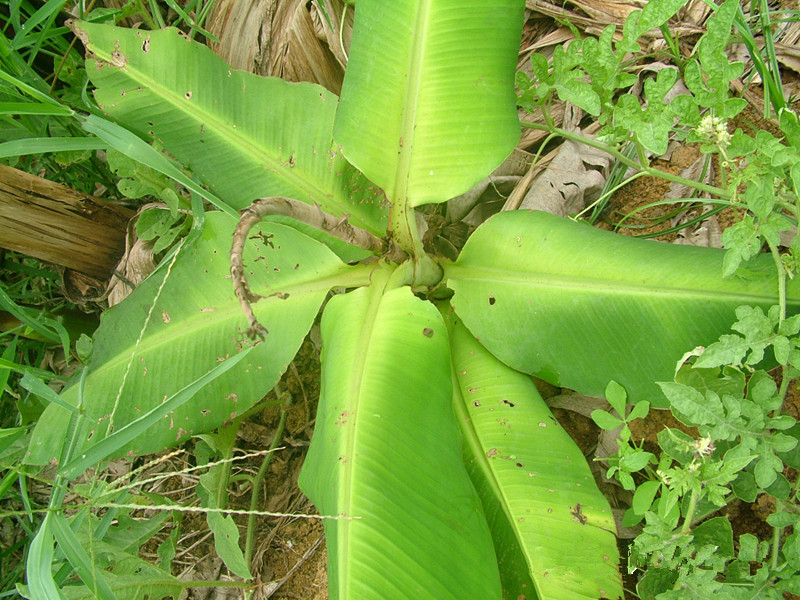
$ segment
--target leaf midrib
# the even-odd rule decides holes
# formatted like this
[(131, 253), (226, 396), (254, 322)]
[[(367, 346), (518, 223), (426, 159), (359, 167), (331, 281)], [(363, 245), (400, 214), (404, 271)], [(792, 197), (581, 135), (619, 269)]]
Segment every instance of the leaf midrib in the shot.
[[(354, 472), (358, 433), (360, 429), (358, 425), (361, 415), (362, 385), (368, 358), (372, 355), (371, 349), (378, 315), (387, 291), (386, 287), (391, 271), (382, 270), (377, 272), (371, 286), (367, 290), (367, 303), (366, 312), (356, 348), (358, 356), (352, 367), (348, 389), (353, 391), (353, 418), (352, 435), (346, 437), (345, 456), (351, 457), (344, 471), (344, 482), (339, 488), (339, 496), (336, 506), (342, 506), (342, 514), (352, 514), (351, 506), (353, 497)], [(345, 520), (337, 540), (339, 545), (337, 563), (340, 569), (349, 569), (353, 566), (348, 557), (351, 530), (350, 523)], [(339, 579), (343, 599), (349, 597), (348, 585), (351, 579), (347, 574), (341, 574)]]
[(415, 133), (424, 58), (425, 58), (425, 48), (428, 35), (429, 16), (431, 0), (420, 0), (416, 15), (416, 21), (412, 30), (411, 47), (409, 58), (408, 79), (403, 110), (403, 118), (400, 130), (400, 150), (396, 170), (392, 202), (408, 202), (408, 189), (415, 138)]
[(549, 288), (578, 291), (594, 290), (598, 292), (611, 293), (619, 295), (647, 295), (659, 297), (675, 297), (719, 300), (727, 297), (741, 303), (755, 303), (776, 302), (778, 297), (740, 290), (716, 290), (688, 287), (675, 287), (622, 280), (611, 281), (583, 276), (574, 276), (544, 273), (516, 272), (488, 269), (464, 268), (450, 265), (446, 271), (447, 278), (454, 283), (474, 281), (485, 283), (513, 284), (517, 286), (529, 286), (535, 288)]

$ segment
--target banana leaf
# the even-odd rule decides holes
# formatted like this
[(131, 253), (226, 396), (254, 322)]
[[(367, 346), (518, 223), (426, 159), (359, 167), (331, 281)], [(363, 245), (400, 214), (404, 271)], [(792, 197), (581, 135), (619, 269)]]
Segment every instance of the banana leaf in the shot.
[(452, 412), (452, 388), (447, 333), (436, 307), (415, 297), (407, 287), (384, 292), (386, 277), (376, 273), (372, 286), (332, 298), (323, 314), (322, 390), (313, 440), (300, 476), (300, 486), (323, 515), (340, 517), (325, 520), (330, 599), (389, 600), (429, 600), (500, 600), (500, 582), (490, 534), (477, 496), (470, 483), (461, 456), (460, 436)]
[(353, 39), (333, 135), (348, 159), (386, 192), (388, 199), (414, 206), (434, 202), (442, 202), (471, 188), (501, 163), (519, 141), (520, 130), (513, 87), (525, 5), (522, 0), (396, 0), (359, 0), (355, 16)]
[[(136, 421), (148, 411), (250, 343), (244, 334), (248, 324), (232, 288), (229, 252), (217, 249), (229, 247), (236, 220), (221, 213), (208, 213), (201, 237), (180, 250), (174, 261), (152, 275), (121, 303), (105, 312), (97, 332), (82, 395), (85, 427), (82, 449), (95, 444), (112, 431)], [(327, 247), (284, 225), (265, 222), (252, 230), (246, 246), (244, 259), (253, 292), (267, 296), (253, 306), (256, 315), (269, 332), (264, 341), (256, 345), (246, 359), (205, 387), (200, 393), (155, 426), (147, 428), (114, 455), (152, 453), (176, 445), (192, 435), (214, 429), (248, 409), (272, 388), (289, 364), (311, 326), (328, 291), (338, 285), (361, 285), (368, 281), (369, 268), (345, 266)], [(41, 465), (59, 455), (70, 412), (57, 404), (50, 404), (36, 425), (26, 461)], [(77, 407), (80, 399), (77, 383), (62, 393), (63, 399)]]
[[(445, 265), (445, 276), (454, 292), (453, 307), (468, 329), (494, 355), (513, 368), (588, 395), (602, 396), (610, 379), (624, 386), (631, 401), (648, 400), (656, 407), (668, 406), (656, 382), (673, 380), (677, 361), (690, 349), (716, 341), (735, 321), (735, 307), (745, 304), (767, 307), (777, 303), (777, 277), (772, 259), (765, 255), (749, 267), (749, 273), (725, 279), (722, 275), (723, 250), (673, 245), (635, 239), (603, 231), (542, 212), (516, 211), (497, 214), (486, 222), (470, 237), (457, 262)], [(800, 311), (800, 281), (787, 282), (789, 313)]]
[(336, 216), (350, 215), (350, 222), (381, 236), (385, 233), (387, 211), (383, 194), (345, 160), (332, 141), (333, 122), (338, 98), (320, 86), (308, 83), (289, 83), (277, 78), (267, 78), (232, 69), (206, 47), (186, 39), (178, 30), (142, 31), (82, 22), (72, 25), (93, 58), (86, 63), (87, 73), (96, 87), (95, 98), (105, 112), (148, 139), (153, 139), (186, 166), (234, 209), (242, 209), (259, 197), (279, 195), (318, 205)]
[(623, 597), (615, 524), (608, 502), (597, 487), (585, 458), (568, 434), (555, 419), (529, 377), (506, 366), (489, 353), (457, 319), (449, 318), (454, 379), (454, 406), (464, 441), (465, 463), (481, 498), (494, 538), (505, 598), (532, 597), (532, 589), (540, 600), (588, 600)]

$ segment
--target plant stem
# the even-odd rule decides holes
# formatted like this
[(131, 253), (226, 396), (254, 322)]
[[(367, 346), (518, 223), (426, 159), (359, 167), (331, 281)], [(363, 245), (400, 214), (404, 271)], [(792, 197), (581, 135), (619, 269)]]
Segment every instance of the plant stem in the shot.
[(623, 164), (638, 170), (648, 175), (690, 187), (699, 191), (708, 193), (719, 198), (728, 199), (732, 198), (732, 192), (728, 190), (675, 175), (641, 163), (631, 159), (615, 148), (597, 140), (559, 128), (541, 124), (522, 121), (522, 126), (533, 129), (550, 132), (565, 138), (606, 152), (614, 157)]
[(681, 535), (688, 535), (691, 529), (692, 522), (700, 497), (700, 495), (696, 489), (692, 489), (688, 508), (680, 531)]
[(771, 554), (770, 560), (772, 571), (777, 570), (778, 565), (778, 561), (780, 549), (780, 542), (783, 530), (783, 527), (773, 527), (773, 534)]
[[(683, 536), (689, 535), (691, 528), (693, 517), (698, 504), (700, 495), (696, 489), (692, 489), (687, 512), (680, 530), (680, 535)], [(672, 589), (675, 591), (681, 588), (681, 577), (678, 577)]]
[(671, 53), (671, 57), (678, 67), (681, 74), (683, 74), (685, 69), (685, 62), (681, 54), (679, 45), (667, 24), (663, 24), (660, 28), (665, 41), (666, 41)]
[(254, 584), (246, 582), (240, 581), (214, 580), (195, 580), (193, 581), (185, 582), (183, 586), (187, 589), (196, 588), (232, 588), (247, 589), (252, 588)]
[(773, 243), (768, 243), (769, 248), (777, 269), (778, 279), (778, 295), (780, 310), (780, 319), (779, 323), (782, 323), (786, 318), (786, 270), (777, 247)]
[(263, 482), (274, 450), (282, 439), (288, 414), (286, 406), (290, 401), (290, 396), (282, 391), (277, 383), (275, 389), (276, 395), (281, 396), (287, 395), (287, 399), (281, 407), (280, 418), (278, 426), (269, 448), (269, 453), (265, 455), (256, 475), (252, 480), (252, 488), (250, 504), (250, 513), (247, 520), (246, 539), (244, 556), (246, 564), (250, 569), (252, 556), (254, 548), (255, 534), (255, 511), (258, 510), (260, 491), (261, 486)]
[(407, 203), (404, 199), (400, 201), (394, 201), (389, 212), (389, 219), (388, 230), (391, 238), (400, 248), (412, 257), (422, 257), (425, 253), (422, 244), (421, 239), (416, 221), (416, 211), (407, 205)]

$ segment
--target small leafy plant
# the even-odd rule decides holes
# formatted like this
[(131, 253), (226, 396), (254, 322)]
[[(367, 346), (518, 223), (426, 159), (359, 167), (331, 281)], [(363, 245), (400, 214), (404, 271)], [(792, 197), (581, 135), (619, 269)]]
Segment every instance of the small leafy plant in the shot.
[[(618, 455), (610, 457), (609, 476), (616, 476), (626, 489), (634, 490), (633, 503), (624, 521), (629, 525), (646, 522), (630, 548), (629, 570), (646, 570), (637, 590), (641, 598), (682, 598), (688, 593), (720, 598), (757, 596), (783, 598), (783, 592), (798, 593), (797, 530), (786, 536), (786, 527), (796, 525), (797, 483), (786, 478), (787, 468), (798, 468), (797, 421), (781, 411), (790, 383), (800, 374), (799, 325), (797, 316), (781, 320), (778, 305), (765, 314), (761, 309), (744, 306), (739, 308), (733, 334), (723, 334), (720, 340), (685, 357), (697, 360), (682, 365), (674, 381), (660, 384), (675, 416), (694, 433), (667, 427), (658, 433), (659, 457), (630, 444), (629, 421), (646, 416), (639, 403), (624, 422), (601, 410), (592, 416), (604, 430), (623, 426)], [(771, 499), (772, 510), (766, 522), (773, 527), (773, 539), (760, 541), (750, 533), (740, 535), (736, 552), (729, 518), (712, 515), (736, 498), (752, 504), (760, 496)], [(762, 367), (766, 350), (771, 350), (783, 369), (780, 388)], [(624, 414), (625, 398), (619, 387), (610, 384), (608, 394), (613, 406)]]
[[(101, 541), (110, 526), (84, 510), (69, 518), (60, 506), (65, 492), (87, 469), (110, 457), (142, 455), (166, 449), (241, 417), (276, 384), (322, 309), (322, 388), (313, 440), (299, 482), (324, 519), (328, 548), (330, 597), (368, 599), (622, 598), (614, 519), (580, 451), (550, 413), (528, 375), (598, 396), (612, 379), (622, 387), (610, 394), (622, 420), (636, 417), (624, 414), (623, 388), (632, 401), (664, 402), (655, 381), (670, 379), (675, 362), (687, 348), (710, 344), (730, 329), (738, 305), (772, 306), (779, 284), (784, 313), (800, 310), (798, 285), (777, 274), (772, 256), (741, 256), (753, 276), (722, 278), (727, 254), (717, 250), (661, 245), (624, 238), (546, 214), (523, 211), (500, 213), (475, 230), (455, 262), (433, 254), (424, 244), (422, 206), (433, 209), (479, 182), (511, 152), (520, 134), (513, 80), (525, 4), (520, 0), (359, 1), (341, 98), (318, 86), (261, 78), (231, 69), (207, 50), (173, 31), (126, 30), (85, 22), (71, 24), (90, 53), (87, 69), (99, 108), (127, 129), (97, 114), (71, 115), (104, 144), (176, 178), (192, 191), (192, 227), (148, 280), (102, 318), (89, 365), (60, 396), (55, 396), (36, 426), (25, 461), (36, 466), (58, 459), (57, 491), (29, 554), (29, 598), (52, 598), (65, 593), (65, 574), (74, 570), (89, 593), (118, 598), (144, 566), (138, 561), (91, 563), (81, 545), (115, 556)], [(554, 89), (604, 115), (616, 90), (629, 84), (620, 63), (582, 63), (592, 81), (587, 84), (570, 49), (554, 61), (553, 82), (521, 93), (546, 106)], [(606, 122), (608, 144), (617, 144), (632, 121), (654, 123), (650, 135), (632, 140), (644, 148), (662, 148), (665, 118), (652, 113), (676, 78), (667, 72), (647, 89), (652, 105), (643, 116), (625, 100)], [(608, 33), (593, 43), (621, 55), (643, 32), (666, 23), (679, 4), (669, 1), (633, 14), (616, 49)], [(125, 512), (129, 490), (101, 482), (85, 492), (88, 504)], [(647, 455), (634, 450), (616, 464), (617, 474), (631, 478)], [(185, 588), (167, 572), (154, 567), (163, 586), (146, 592), (160, 598)], [(197, 178), (191, 179), (130, 131), (164, 148)], [(232, 573), (250, 576), (233, 543), (224, 557)], [(75, 559), (52, 576), (56, 543)], [(220, 507), (203, 483), (204, 505), (211, 513)], [(583, 56), (608, 56), (583, 39)], [(550, 78), (548, 65), (537, 64), (540, 81)], [(168, 236), (174, 222), (167, 219), (158, 232)], [(202, 197), (219, 209), (205, 212)], [(706, 106), (720, 99), (710, 91)], [(778, 454), (789, 444), (769, 446)]]

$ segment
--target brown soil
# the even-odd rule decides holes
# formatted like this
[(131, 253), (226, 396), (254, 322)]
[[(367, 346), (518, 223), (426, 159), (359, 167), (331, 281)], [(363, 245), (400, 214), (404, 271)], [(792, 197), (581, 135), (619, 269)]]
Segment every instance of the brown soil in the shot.
[[(285, 518), (264, 519), (259, 525), (257, 550), (254, 554), (253, 573), (259, 573), (264, 592), (274, 600), (327, 600), (327, 560), (322, 522), (317, 519)], [(318, 349), (307, 339), (281, 383), (284, 390), (292, 395), (292, 404), (288, 414), (283, 449), (273, 458), (262, 495), (263, 503), (262, 510), (287, 513), (316, 513), (314, 507), (302, 494), (297, 485), (297, 479), (313, 430), (314, 419), (319, 393), (320, 366)], [(261, 414), (262, 427), (274, 431), (279, 419), (279, 408), (272, 407)], [(285, 578), (285, 582), (271, 594), (275, 584)]]

